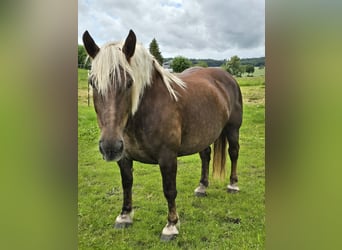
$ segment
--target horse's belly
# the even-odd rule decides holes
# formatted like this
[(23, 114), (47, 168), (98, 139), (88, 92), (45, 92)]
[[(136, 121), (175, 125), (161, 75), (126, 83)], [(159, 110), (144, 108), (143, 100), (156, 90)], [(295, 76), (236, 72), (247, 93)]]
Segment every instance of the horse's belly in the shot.
[(211, 140), (213, 141), (201, 142), (196, 143), (189, 145), (191, 144), (185, 145), (181, 145), (180, 149), (178, 153), (178, 156), (190, 155), (196, 153), (203, 151), (205, 149), (212, 144), (215, 140)]
[(178, 154), (179, 156), (193, 154), (202, 151), (212, 144), (220, 135), (223, 128), (224, 127), (217, 125), (219, 124), (212, 124), (201, 129), (197, 128), (183, 134), (182, 137), (180, 149)]

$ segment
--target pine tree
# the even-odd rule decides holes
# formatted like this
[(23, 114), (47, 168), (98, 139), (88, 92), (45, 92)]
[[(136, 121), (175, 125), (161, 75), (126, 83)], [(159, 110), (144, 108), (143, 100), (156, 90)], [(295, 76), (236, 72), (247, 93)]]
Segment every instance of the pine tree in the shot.
[(159, 63), (161, 66), (163, 63), (163, 58), (160, 51), (159, 52), (159, 47), (157, 42), (155, 38), (154, 37), (151, 43), (150, 42), (150, 46), (149, 48), (150, 52), (156, 59)]

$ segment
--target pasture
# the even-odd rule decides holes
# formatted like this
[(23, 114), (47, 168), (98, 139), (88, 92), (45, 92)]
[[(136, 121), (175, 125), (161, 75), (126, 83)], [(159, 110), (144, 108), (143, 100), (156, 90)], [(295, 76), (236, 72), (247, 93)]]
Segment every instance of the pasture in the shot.
[(160, 241), (160, 233), (166, 223), (167, 213), (167, 202), (163, 195), (160, 171), (158, 165), (150, 165), (134, 162), (133, 205), (135, 214), (133, 226), (127, 229), (120, 230), (112, 228), (116, 217), (120, 213), (122, 204), (122, 193), (120, 173), (116, 163), (109, 163), (104, 161), (98, 149), (99, 130), (97, 124), (95, 112), (90, 99), (90, 107), (87, 106), (87, 71), (79, 68), (78, 75), (78, 224), (78, 239), (79, 249), (261, 249), (265, 248), (265, 106), (265, 75), (261, 73), (253, 77), (245, 77), (237, 78), (242, 90), (244, 105), (244, 119), (240, 132), (240, 155), (238, 163), (238, 172), (240, 192), (236, 194), (230, 194), (226, 192), (226, 187), (229, 181), (230, 162), (227, 158), (227, 176), (224, 183), (212, 179), (210, 170), (209, 186), (207, 190), (208, 196), (200, 198), (194, 196), (194, 190), (199, 182), (201, 169), (199, 154), (178, 158), (177, 190), (178, 194), (176, 201), (180, 220), (180, 234), (174, 241), (165, 243)]

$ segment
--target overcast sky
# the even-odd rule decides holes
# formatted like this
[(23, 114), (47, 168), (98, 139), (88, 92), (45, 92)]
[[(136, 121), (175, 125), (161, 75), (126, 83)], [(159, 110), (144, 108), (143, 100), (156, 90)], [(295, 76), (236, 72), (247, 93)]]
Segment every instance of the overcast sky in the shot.
[(151, 39), (156, 38), (163, 57), (174, 57), (180, 55), (191, 58), (229, 59), (232, 55), (237, 55), (241, 58), (260, 57), (265, 55), (265, 4), (263, 0), (141, 0), (78, 0), (78, 43), (83, 45), (81, 37), (84, 31), (88, 30), (96, 42), (100, 46), (110, 41), (119, 41), (125, 39), (130, 28), (135, 32), (138, 41), (148, 49)]

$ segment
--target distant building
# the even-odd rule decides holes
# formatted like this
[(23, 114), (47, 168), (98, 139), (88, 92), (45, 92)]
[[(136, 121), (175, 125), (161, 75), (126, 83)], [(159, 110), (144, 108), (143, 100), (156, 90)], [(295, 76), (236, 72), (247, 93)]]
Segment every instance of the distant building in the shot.
[(165, 62), (164, 62), (162, 66), (164, 66), (162, 67), (170, 72), (174, 72), (173, 71), (171, 67), (172, 60), (170, 60)]

